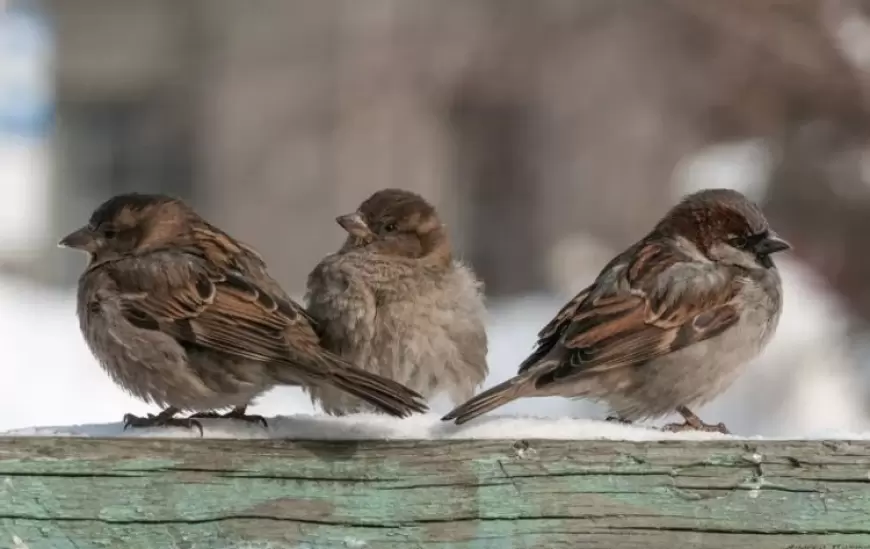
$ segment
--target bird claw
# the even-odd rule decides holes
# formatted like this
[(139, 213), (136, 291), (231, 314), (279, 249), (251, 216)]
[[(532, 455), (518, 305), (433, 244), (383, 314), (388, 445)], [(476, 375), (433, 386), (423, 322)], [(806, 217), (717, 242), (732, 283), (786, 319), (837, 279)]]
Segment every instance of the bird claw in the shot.
[(633, 422), (629, 420), (624, 419), (616, 415), (610, 415), (605, 418), (605, 421), (610, 422), (614, 422), (626, 425), (631, 425)]
[(685, 418), (682, 424), (673, 423), (665, 425), (662, 430), (670, 432), (679, 432), (688, 430), (692, 430), (710, 432), (718, 432), (724, 434), (730, 434), (724, 423), (712, 424), (705, 423), (685, 405), (677, 406), (676, 411)]
[(195, 419), (187, 418), (178, 418), (169, 416), (149, 414), (145, 417), (136, 416), (128, 413), (123, 417), (123, 430), (125, 431), (129, 428), (166, 427), (181, 427), (190, 429), (194, 427), (198, 429), (201, 436), (203, 435), (203, 429), (201, 423)]
[(216, 412), (202, 412), (191, 415), (189, 419), (199, 418), (206, 419), (231, 419), (256, 424), (260, 424), (264, 429), (268, 429), (268, 422), (263, 416), (246, 414), (244, 411), (233, 410), (225, 414), (220, 414)]
[(269, 426), (267, 420), (263, 416), (257, 415), (246, 415), (248, 414), (238, 417), (232, 417), (235, 419), (252, 423), (260, 424), (263, 428), (268, 430)]
[(671, 423), (664, 426), (661, 430), (668, 432), (680, 432), (692, 430), (707, 432), (717, 432), (723, 434), (730, 434), (730, 432), (723, 423), (713, 424), (709, 424), (701, 422), (687, 422), (681, 423)]

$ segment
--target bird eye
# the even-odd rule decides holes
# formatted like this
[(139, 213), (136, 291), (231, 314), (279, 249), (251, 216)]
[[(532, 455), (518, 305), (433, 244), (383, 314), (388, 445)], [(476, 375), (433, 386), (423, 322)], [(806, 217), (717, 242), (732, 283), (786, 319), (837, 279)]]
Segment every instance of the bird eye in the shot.
[(118, 231), (115, 229), (109, 228), (105, 228), (102, 232), (104, 237), (108, 239), (112, 239), (118, 235)]
[(747, 247), (748, 242), (747, 238), (743, 236), (736, 236), (729, 239), (729, 244), (734, 247), (739, 249), (743, 249)]
[(395, 232), (398, 228), (396, 223), (390, 223), (386, 225), (385, 224), (384, 230), (389, 233)]

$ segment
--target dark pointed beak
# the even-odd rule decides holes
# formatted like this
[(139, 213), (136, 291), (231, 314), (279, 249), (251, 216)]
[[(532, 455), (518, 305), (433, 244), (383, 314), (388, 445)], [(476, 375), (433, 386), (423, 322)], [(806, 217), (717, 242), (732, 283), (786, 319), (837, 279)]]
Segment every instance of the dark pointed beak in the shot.
[(358, 238), (365, 239), (371, 238), (374, 235), (360, 213), (354, 211), (354, 213), (343, 215), (336, 218), (336, 222), (351, 235)]
[(58, 246), (60, 247), (83, 250), (87, 250), (94, 241), (94, 233), (89, 227), (85, 226), (69, 234), (59, 241)]
[(758, 255), (768, 255), (779, 252), (785, 251), (791, 249), (791, 245), (771, 230), (767, 236), (756, 245), (755, 250)]

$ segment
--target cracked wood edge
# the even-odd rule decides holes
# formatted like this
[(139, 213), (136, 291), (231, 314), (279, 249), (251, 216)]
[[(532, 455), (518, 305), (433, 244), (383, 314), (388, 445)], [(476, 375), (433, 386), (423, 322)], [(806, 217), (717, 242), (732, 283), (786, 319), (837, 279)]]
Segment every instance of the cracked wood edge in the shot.
[(175, 548), (182, 549), (319, 549), (323, 548), (432, 549), (596, 548), (617, 549), (636, 547), (784, 548), (793, 546), (870, 548), (870, 442), (772, 441), (673, 442), (559, 441), (333, 441), (41, 438), (0, 438), (0, 547), (19, 549)]

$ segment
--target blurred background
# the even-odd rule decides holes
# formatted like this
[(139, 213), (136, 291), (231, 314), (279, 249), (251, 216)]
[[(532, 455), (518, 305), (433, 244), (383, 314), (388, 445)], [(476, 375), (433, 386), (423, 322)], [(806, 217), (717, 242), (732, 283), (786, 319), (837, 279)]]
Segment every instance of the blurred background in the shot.
[[(774, 343), (729, 392), (699, 413), (709, 421), (724, 421), (739, 434), (802, 436), (866, 430), (870, 424), (870, 33), (870, 1), (858, 0), (256, 0), (0, 0), (0, 334), (7, 348), (0, 394), (0, 430), (35, 425), (118, 421), (124, 412), (155, 412), (123, 394), (96, 365), (81, 340), (74, 314), (74, 285), (85, 258), (54, 247), (59, 237), (85, 221), (96, 204), (121, 191), (168, 192), (189, 200), (210, 220), (262, 251), (279, 282), (300, 298), (309, 269), (343, 240), (335, 220), (380, 187), (401, 187), (420, 192), (440, 208), (461, 258), (472, 264), (486, 284), (490, 306), (490, 386), (510, 376), (534, 343), (535, 334), (570, 296), (590, 282), (609, 258), (642, 235), (681, 194), (705, 187), (735, 187), (763, 205), (774, 227), (794, 245), (794, 252), (778, 259), (786, 283), (785, 313)], [(502, 413), (599, 417), (604, 411), (583, 402), (543, 399), (513, 404)], [(256, 412), (279, 415), (313, 410), (304, 395), (282, 389), (265, 397)]]

